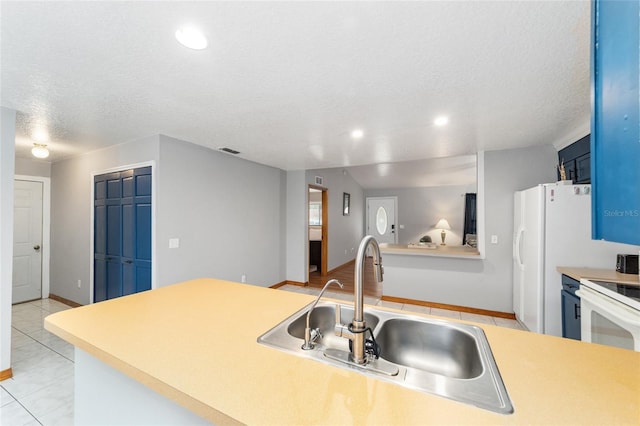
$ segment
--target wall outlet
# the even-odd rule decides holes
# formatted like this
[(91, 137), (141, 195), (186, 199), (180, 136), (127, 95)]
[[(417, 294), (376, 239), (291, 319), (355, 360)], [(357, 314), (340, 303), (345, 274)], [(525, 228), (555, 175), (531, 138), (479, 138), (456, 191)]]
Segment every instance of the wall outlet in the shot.
[(498, 236), (496, 235), (492, 235), (491, 238), (491, 243), (494, 244), (498, 244)]
[(344, 252), (345, 255), (347, 255), (347, 249), (345, 249)]
[(81, 281), (79, 278), (77, 281), (77, 287), (80, 288), (81, 288)]
[(170, 238), (169, 241), (169, 248), (179, 248), (179, 238)]
[(242, 283), (246, 283), (246, 274), (242, 274), (241, 277), (241, 281)]

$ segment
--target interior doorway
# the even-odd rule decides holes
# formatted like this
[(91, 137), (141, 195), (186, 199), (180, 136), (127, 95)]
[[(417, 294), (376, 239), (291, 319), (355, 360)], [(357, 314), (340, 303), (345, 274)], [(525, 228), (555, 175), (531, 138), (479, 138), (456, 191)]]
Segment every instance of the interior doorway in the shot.
[(49, 275), (50, 189), (50, 178), (43, 177), (16, 175), (14, 182), (13, 272), (12, 277), (12, 304), (49, 297)]
[(42, 239), (43, 231), (42, 227), (43, 209), (43, 186), (41, 182), (37, 182), (21, 180), (15, 180), (14, 193), (14, 219), (12, 300), (14, 304), (42, 298)]
[(318, 273), (322, 276), (327, 275), (328, 269), (328, 194), (327, 188), (315, 185), (309, 185), (308, 190), (307, 204), (308, 222), (308, 236), (309, 258), (308, 273)]

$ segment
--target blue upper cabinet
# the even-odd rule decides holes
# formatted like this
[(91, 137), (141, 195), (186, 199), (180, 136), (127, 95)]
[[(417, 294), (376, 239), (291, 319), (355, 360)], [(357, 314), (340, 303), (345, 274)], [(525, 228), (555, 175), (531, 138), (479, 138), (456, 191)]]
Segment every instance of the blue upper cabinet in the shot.
[(639, 86), (640, 76), (640, 0), (623, 1), (594, 0), (592, 4), (592, 61), (591, 78), (592, 86), (591, 161), (593, 194), (592, 203), (593, 238), (636, 245), (640, 245), (640, 94)]

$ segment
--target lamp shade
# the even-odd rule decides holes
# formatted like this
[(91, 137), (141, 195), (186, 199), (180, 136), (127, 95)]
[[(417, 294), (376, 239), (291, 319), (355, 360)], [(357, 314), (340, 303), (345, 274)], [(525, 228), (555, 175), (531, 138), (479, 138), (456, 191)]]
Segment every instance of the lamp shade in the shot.
[(452, 229), (451, 228), (447, 220), (443, 218), (439, 220), (435, 227), (437, 229), (448, 230)]

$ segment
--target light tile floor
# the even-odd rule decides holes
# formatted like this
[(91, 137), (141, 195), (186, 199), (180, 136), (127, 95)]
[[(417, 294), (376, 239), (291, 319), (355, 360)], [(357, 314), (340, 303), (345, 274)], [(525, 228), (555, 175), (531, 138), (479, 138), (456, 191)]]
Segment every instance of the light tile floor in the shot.
[(71, 308), (65, 304), (49, 299), (36, 300), (12, 306), (12, 365), (13, 377), (0, 382), (0, 425), (5, 426), (38, 425), (73, 425), (74, 385), (74, 347), (43, 328), (43, 320), (48, 314)]
[[(516, 329), (527, 330), (522, 324), (515, 320), (456, 311), (437, 308), (432, 308), (419, 305), (407, 304), (386, 301), (371, 297), (365, 297), (364, 303), (366, 304), (392, 308), (409, 312), (414, 312), (455, 319), (470, 321)], [(314, 295), (319, 294), (320, 289), (291, 285), (285, 285), (278, 288), (282, 290)], [(324, 297), (340, 300), (353, 301), (353, 295), (334, 291), (326, 291)]]

